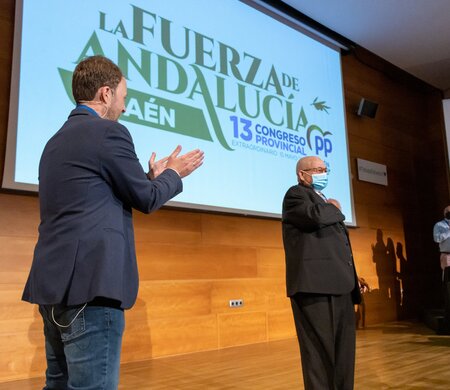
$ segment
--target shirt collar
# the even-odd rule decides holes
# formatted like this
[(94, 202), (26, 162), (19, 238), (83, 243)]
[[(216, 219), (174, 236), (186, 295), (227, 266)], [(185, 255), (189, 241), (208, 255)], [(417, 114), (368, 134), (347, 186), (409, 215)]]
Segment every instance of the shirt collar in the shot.
[(78, 108), (86, 110), (91, 113), (98, 117), (99, 117), (98, 113), (95, 110), (88, 106), (83, 104), (79, 104), (75, 107), (78, 109)]

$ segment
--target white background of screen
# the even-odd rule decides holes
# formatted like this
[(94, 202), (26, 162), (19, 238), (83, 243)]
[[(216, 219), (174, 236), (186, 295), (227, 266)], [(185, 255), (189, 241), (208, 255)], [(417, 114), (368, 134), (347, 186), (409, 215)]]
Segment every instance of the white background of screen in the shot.
[[(145, 170), (152, 150), (161, 158), (169, 153), (180, 143), (185, 151), (198, 147), (205, 151), (205, 163), (197, 172), (185, 179), (184, 191), (168, 205), (273, 217), (280, 217), (282, 199), (287, 189), (296, 183), (295, 164), (302, 155), (320, 155), (332, 169), (325, 195), (340, 200), (348, 225), (355, 225), (349, 168), (340, 58), (340, 53), (240, 1), (212, 2), (208, 0), (123, 1), (79, 0), (74, 1), (44, 0), (18, 0), (17, 28), (14, 56), (9, 127), (3, 188), (37, 191), (39, 159), (46, 142), (61, 126), (74, 106), (65, 89), (58, 69), (72, 71), (94, 33), (105, 55), (118, 64), (119, 45), (142, 67), (141, 54), (149, 55), (151, 70), (150, 84), (141, 71), (128, 61), (128, 89), (203, 111), (210, 141), (129, 121), (145, 117), (142, 100), (130, 107), (120, 120), (132, 133), (137, 155)], [(158, 60), (161, 56), (169, 59), (168, 84), (174, 88), (180, 76), (175, 67), (180, 66), (188, 79), (184, 93), (174, 93), (158, 89)], [(220, 71), (220, 47), (233, 48), (240, 58), (236, 66), (244, 79), (257, 59), (261, 60), (253, 81), (238, 80), (229, 64)], [(173, 51), (179, 54), (186, 48), (184, 27), (188, 29), (189, 53), (184, 59), (171, 56), (161, 44), (161, 18), (171, 21), (171, 44)], [(196, 37), (203, 42), (203, 66), (196, 65), (206, 83), (215, 112), (208, 111), (204, 90), (198, 85), (195, 70), (196, 56)], [(133, 22), (133, 12), (136, 8), (142, 10), (144, 30), (142, 42), (137, 42)], [(255, 119), (243, 114), (238, 101), (239, 84), (246, 92), (246, 107), (249, 114), (261, 112)], [(293, 149), (281, 150), (282, 140), (264, 133), (271, 128)], [(301, 107), (307, 120), (295, 129)], [(218, 81), (223, 83), (223, 102), (219, 104), (219, 93)], [(263, 112), (263, 101), (268, 95), (267, 102), (270, 119)], [(303, 145), (285, 140), (296, 136)], [(250, 133), (242, 127), (251, 120)], [(177, 119), (176, 128), (187, 131)], [(231, 59), (233, 49), (224, 49)], [(274, 77), (280, 81), (281, 91), (277, 87)], [(291, 88), (295, 78), (299, 88)], [(214, 114), (221, 125), (214, 124)], [(90, 48), (85, 54), (96, 54)], [(289, 125), (287, 111), (292, 113)], [(260, 105), (256, 104), (259, 93)]]

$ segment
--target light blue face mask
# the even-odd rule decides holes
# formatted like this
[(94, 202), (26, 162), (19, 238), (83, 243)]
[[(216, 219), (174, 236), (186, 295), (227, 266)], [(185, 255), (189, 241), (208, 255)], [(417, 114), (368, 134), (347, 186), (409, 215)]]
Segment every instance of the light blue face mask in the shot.
[(323, 190), (327, 185), (328, 183), (328, 173), (324, 172), (325, 173), (316, 174), (312, 174), (312, 182), (311, 184), (313, 188), (319, 191)]

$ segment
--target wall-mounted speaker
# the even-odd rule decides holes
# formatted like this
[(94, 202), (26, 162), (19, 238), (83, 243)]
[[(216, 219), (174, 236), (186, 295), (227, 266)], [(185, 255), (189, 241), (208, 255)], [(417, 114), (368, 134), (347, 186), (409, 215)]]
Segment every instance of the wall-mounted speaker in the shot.
[(359, 116), (365, 116), (371, 118), (375, 118), (378, 107), (378, 104), (362, 98), (359, 105), (357, 112), (358, 117)]

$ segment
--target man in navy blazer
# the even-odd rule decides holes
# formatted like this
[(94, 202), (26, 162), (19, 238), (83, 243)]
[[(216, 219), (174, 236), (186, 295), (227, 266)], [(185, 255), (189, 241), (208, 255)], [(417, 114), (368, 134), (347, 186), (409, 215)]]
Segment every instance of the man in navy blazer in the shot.
[(182, 191), (181, 178), (188, 175), (202, 164), (203, 152), (196, 150), (180, 156), (181, 147), (177, 147), (171, 155), (157, 162), (153, 153), (149, 162), (149, 174), (144, 173), (136, 155), (132, 139), (127, 129), (116, 121), (125, 110), (126, 82), (119, 68), (103, 56), (94, 56), (81, 61), (74, 71), (72, 83), (73, 94), (77, 105), (62, 128), (49, 140), (42, 154), (39, 169), (39, 191), (41, 222), (31, 270), (23, 295), (23, 300), (38, 304), (44, 321), (47, 364), (45, 389), (116, 389), (118, 385), (121, 343), (124, 324), (123, 310), (132, 307), (136, 299), (138, 288), (138, 278), (132, 220), (132, 208), (147, 213), (158, 209), (170, 199)]
[(328, 199), (320, 192), (327, 184), (329, 172), (324, 162), (319, 157), (309, 156), (299, 160), (296, 168), (298, 184), (288, 190), (283, 201), (282, 226), (285, 253), (287, 294), (290, 298), (300, 347), (304, 385), (306, 390), (342, 390), (353, 389), (355, 350), (355, 317), (353, 303), (360, 303), (360, 292), (347, 230), (344, 224), (345, 216), (341, 213), (339, 201)]

